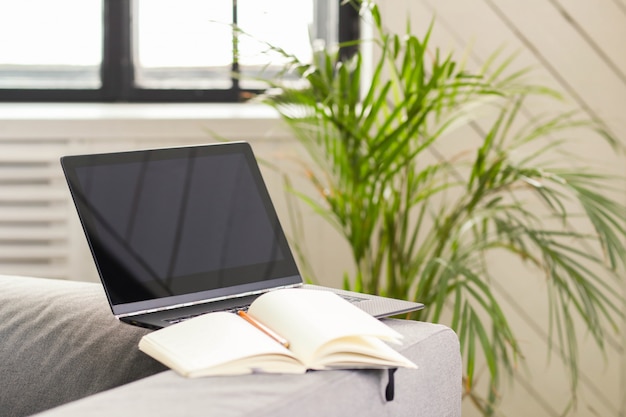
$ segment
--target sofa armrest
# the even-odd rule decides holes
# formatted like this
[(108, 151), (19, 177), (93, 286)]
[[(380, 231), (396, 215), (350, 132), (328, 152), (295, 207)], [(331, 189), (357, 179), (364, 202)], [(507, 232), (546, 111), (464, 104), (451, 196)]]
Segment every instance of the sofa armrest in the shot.
[(461, 363), (458, 340), (454, 332), (445, 326), (411, 321), (387, 320), (387, 323), (405, 336), (404, 344), (397, 349), (417, 364), (419, 369), (399, 369), (395, 375), (395, 398), (391, 401), (386, 401), (387, 372), (377, 370), (310, 372), (304, 375), (264, 375), (260, 374), (229, 377), (213, 377), (186, 379), (171, 371), (166, 372), (44, 412), (38, 417), (93, 417), (117, 415), (181, 416), (236, 417), (254, 415), (258, 417), (307, 416), (401, 416), (461, 416)]

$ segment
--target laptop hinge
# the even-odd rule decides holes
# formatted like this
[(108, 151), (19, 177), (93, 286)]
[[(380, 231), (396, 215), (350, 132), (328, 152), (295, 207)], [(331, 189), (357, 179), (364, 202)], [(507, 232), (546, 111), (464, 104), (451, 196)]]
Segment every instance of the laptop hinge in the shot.
[(122, 318), (129, 317), (158, 312), (170, 310), (203, 304), (227, 300), (234, 300), (245, 297), (264, 293), (280, 289), (295, 288), (302, 286), (302, 283), (293, 284), (267, 289), (257, 290), (239, 294), (235, 296), (231, 295), (207, 299), (174, 305), (155, 308), (126, 313), (116, 314), (114, 315), (118, 320)]

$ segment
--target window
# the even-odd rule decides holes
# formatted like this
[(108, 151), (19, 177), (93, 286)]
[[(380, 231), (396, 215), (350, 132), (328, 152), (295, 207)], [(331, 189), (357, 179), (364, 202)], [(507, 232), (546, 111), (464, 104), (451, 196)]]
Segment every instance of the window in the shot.
[[(0, 88), (35, 89), (98, 89), (101, 85), (98, 73), (102, 55), (102, 1), (73, 1), (63, 0), (58, 2), (25, 0), (13, 2), (3, 2), (0, 6)], [(73, 15), (63, 11), (72, 9)], [(80, 16), (79, 20), (73, 16)]]
[[(281, 64), (280, 56), (267, 53), (266, 41), (304, 59), (310, 56), (310, 39), (322, 39), (328, 43), (358, 38), (358, 14), (352, 5), (340, 5), (341, 0), (57, 0), (21, 0), (0, 3), (0, 101), (180, 101), (237, 102), (262, 89), (263, 85), (253, 80), (255, 74)], [(232, 29), (235, 23), (243, 33)]]

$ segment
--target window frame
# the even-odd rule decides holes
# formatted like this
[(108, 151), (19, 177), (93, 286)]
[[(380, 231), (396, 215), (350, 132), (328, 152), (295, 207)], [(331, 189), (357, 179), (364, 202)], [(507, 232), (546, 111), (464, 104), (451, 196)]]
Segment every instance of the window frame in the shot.
[[(132, 0), (103, 0), (103, 53), (100, 73), (102, 85), (97, 89), (34, 89), (18, 88), (12, 89), (0, 88), (0, 102), (124, 102), (135, 103), (158, 102), (197, 102), (235, 103), (243, 101), (262, 90), (241, 89), (235, 76), (231, 89), (163, 89), (139, 88), (134, 85), (134, 72), (132, 58), (132, 11)], [(336, 0), (340, 3), (338, 36), (340, 43), (358, 39), (360, 35), (358, 10), (352, 5), (341, 0)], [(232, 66), (233, 72), (238, 72), (236, 61)], [(236, 0), (233, 0), (233, 14), (235, 17)], [(345, 49), (342, 53), (350, 54), (350, 49)]]

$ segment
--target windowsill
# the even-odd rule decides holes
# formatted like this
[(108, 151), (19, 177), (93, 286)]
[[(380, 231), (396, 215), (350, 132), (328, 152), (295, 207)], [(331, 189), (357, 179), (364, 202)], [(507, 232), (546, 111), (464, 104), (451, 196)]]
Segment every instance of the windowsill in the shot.
[(277, 113), (268, 106), (261, 104), (241, 103), (0, 103), (0, 120), (4, 121), (15, 120), (149, 120), (153, 119), (186, 120), (229, 119), (277, 119)]
[(69, 139), (125, 140), (129, 139), (148, 140), (185, 140), (189, 141), (204, 140), (208, 137), (219, 137), (231, 140), (242, 140), (251, 141), (259, 139), (283, 140), (291, 137), (283, 125), (275, 110), (266, 105), (254, 103), (239, 104), (235, 103), (0, 103), (0, 139), (14, 140), (23, 138), (44, 140)]

